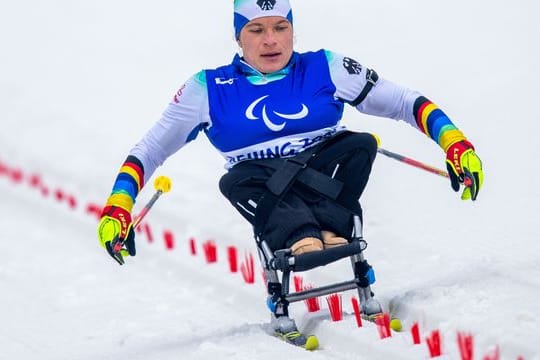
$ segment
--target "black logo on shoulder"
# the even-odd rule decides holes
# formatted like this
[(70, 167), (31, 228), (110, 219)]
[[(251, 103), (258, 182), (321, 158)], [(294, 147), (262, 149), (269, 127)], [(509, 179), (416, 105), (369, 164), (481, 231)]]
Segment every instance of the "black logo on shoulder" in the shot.
[(345, 57), (343, 60), (343, 64), (344, 68), (348, 71), (348, 73), (352, 75), (355, 74), (357, 75), (361, 73), (362, 69), (362, 67), (359, 63), (352, 59), (351, 58)]
[(258, 6), (264, 11), (273, 10), (276, 3), (276, 0), (258, 0), (257, 3)]

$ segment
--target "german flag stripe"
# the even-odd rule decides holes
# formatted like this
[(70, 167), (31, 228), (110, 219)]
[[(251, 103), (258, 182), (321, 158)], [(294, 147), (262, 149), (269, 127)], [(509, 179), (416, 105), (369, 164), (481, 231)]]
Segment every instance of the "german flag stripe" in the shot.
[(130, 196), (134, 201), (144, 185), (144, 170), (141, 162), (135, 156), (128, 156), (128, 157), (122, 166), (113, 186), (112, 194), (124, 194)]
[(416, 121), (417, 125), (421, 131), (427, 134), (427, 133), (426, 129), (424, 125), (421, 121), (423, 112), (424, 112), (426, 107), (432, 102), (428, 100), (428, 99), (422, 96), (420, 96), (415, 102), (413, 107), (413, 111)]
[(123, 165), (131, 167), (137, 174), (138, 181), (139, 185), (139, 189), (142, 189), (144, 186), (144, 168), (142, 164), (139, 159), (134, 156), (130, 155), (126, 160), (125, 164)]
[(415, 102), (413, 108), (416, 123), (419, 129), (436, 142), (445, 150), (449, 143), (465, 139), (464, 135), (457, 128), (443, 111), (434, 104), (428, 99), (422, 96), (420, 96)]

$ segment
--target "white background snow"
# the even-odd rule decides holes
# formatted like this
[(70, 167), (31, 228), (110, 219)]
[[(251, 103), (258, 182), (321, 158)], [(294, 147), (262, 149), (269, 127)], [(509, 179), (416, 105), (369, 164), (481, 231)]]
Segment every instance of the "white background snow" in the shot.
[[(158, 237), (162, 228), (174, 231), (178, 244), (174, 251), (166, 251), (161, 241), (151, 245), (139, 236), (138, 255), (121, 268), (97, 245), (95, 219), (83, 213), (86, 202), (104, 203), (126, 152), (158, 118), (169, 100), (187, 78), (201, 69), (228, 63), (237, 50), (232, 31), (232, 1), (113, 1), (23, 0), (2, 2), (0, 13), (0, 161), (29, 173), (41, 174), (45, 183), (76, 195), (80, 205), (74, 212), (28, 186), (0, 177), (0, 359), (277, 359), (427, 359), (427, 346), (412, 346), (408, 331), (381, 342), (372, 324), (358, 330), (352, 316), (339, 323), (330, 322), (325, 309), (311, 321), (302, 303), (291, 306), (299, 325), (320, 336), (322, 351), (311, 354), (266, 336), (260, 325), (268, 320), (264, 289), (257, 269), (256, 285), (245, 285), (240, 276), (229, 274), (223, 249), (233, 244), (243, 251), (255, 252), (250, 228), (218, 192), (217, 183), (223, 172), (223, 161), (202, 135), (174, 156), (157, 172), (172, 177), (173, 191), (161, 199), (148, 217)], [(366, 254), (378, 274), (374, 290), (385, 305), (398, 302), (406, 330), (417, 320), (424, 335), (439, 328), (444, 336), (444, 357), (457, 360), (456, 331), (466, 331), (475, 335), (477, 359), (499, 344), (502, 359), (540, 359), (538, 315), (540, 311), (540, 232), (537, 224), (540, 207), (538, 129), (539, 63), (540, 7), (535, 0), (411, 1), (294, 0), (297, 51), (325, 48), (348, 55), (393, 81), (420, 91), (444, 109), (475, 145), (485, 167), (485, 184), (476, 203), (461, 201), (446, 180), (379, 155), (362, 201), (365, 213), (365, 236), (370, 245)], [(353, 130), (379, 133), (384, 147), (444, 168), (444, 155), (436, 145), (405, 123), (366, 116), (348, 109), (343, 122)], [(347, 260), (304, 275), (305, 281), (317, 285), (346, 280), (351, 276)], [(215, 238), (221, 261), (207, 266), (201, 256), (190, 257), (186, 240), (193, 235), (199, 242)], [(147, 185), (136, 206), (144, 204), (154, 191)], [(344, 309), (350, 314), (350, 292), (343, 295)]]

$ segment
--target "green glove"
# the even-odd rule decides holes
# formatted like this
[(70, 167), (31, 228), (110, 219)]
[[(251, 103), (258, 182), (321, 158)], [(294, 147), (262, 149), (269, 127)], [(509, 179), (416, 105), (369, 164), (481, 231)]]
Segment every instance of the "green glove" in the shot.
[[(132, 256), (136, 256), (135, 241), (135, 233), (133, 229), (132, 218), (130, 212), (121, 205), (128, 205), (127, 208), (131, 202), (126, 203), (118, 198), (122, 195), (112, 195), (102, 212), (101, 219), (98, 226), (98, 238), (102, 247), (105, 248), (112, 257), (121, 264), (123, 264), (123, 257), (128, 255)], [(110, 205), (115, 203), (119, 205)], [(125, 204), (120, 205), (121, 202)]]
[(480, 158), (476, 155), (474, 147), (468, 140), (461, 140), (451, 145), (447, 151), (446, 162), (449, 175), (450, 175), (451, 185), (454, 191), (458, 192), (460, 188), (460, 184), (464, 184), (465, 188), (461, 197), (464, 201), (469, 199), (475, 201), (484, 179), (484, 175)]

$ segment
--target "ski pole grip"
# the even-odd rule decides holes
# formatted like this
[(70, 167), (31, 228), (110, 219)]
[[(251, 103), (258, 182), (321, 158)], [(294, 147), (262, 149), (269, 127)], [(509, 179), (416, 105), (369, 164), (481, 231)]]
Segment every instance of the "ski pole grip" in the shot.
[(172, 186), (172, 182), (171, 182), (170, 178), (169, 178), (165, 176), (160, 176), (156, 178), (154, 182), (154, 186), (155, 190), (159, 192), (166, 193), (170, 191)]

